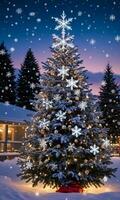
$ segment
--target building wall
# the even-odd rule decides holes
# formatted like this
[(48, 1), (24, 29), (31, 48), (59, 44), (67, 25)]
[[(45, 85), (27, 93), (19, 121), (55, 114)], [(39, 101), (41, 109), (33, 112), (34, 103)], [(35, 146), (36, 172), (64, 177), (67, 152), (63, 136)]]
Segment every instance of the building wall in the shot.
[(0, 127), (0, 152), (15, 152), (19, 151), (19, 150), (21, 146), (22, 140), (25, 134), (25, 130), (26, 126), (24, 125), (7, 124), (2, 124), (1, 122)]

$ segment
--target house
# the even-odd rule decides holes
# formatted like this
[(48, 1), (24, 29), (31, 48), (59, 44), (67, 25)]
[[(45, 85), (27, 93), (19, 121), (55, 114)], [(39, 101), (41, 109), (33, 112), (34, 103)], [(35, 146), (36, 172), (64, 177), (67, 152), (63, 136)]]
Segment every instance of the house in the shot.
[(8, 152), (6, 153), (14, 152), (14, 153), (19, 151), (19, 150), (21, 146), (23, 136), (24, 138), (25, 130), (27, 123), (25, 122), (30, 122), (31, 119), (35, 112), (29, 110), (13, 105), (2, 103), (0, 101), (0, 153)]

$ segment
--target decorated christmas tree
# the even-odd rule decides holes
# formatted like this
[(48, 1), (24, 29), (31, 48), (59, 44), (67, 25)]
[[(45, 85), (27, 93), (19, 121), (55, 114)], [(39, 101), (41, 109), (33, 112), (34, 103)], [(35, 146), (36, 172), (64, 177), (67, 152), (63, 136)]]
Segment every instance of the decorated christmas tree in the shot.
[(17, 104), (22, 107), (24, 107), (28, 109), (33, 109), (32, 101), (34, 100), (35, 95), (39, 93), (39, 91), (40, 91), (38, 86), (39, 86), (40, 75), (39, 68), (38, 64), (31, 49), (29, 49), (25, 57), (25, 59), (20, 71), (18, 81), (17, 87), (18, 95)]
[(106, 128), (109, 128), (108, 132), (108, 136), (109, 138), (113, 143), (118, 142), (118, 136), (120, 136), (120, 95), (120, 91), (119, 87), (116, 82), (110, 65), (108, 64), (106, 68), (105, 74), (104, 77), (100, 91), (100, 106), (103, 113), (103, 116)]
[(35, 104), (37, 112), (26, 131), (26, 137), (23, 144), (21, 156), (18, 162), (21, 167), (21, 171), (20, 176), (27, 181), (32, 181), (34, 187), (39, 183), (43, 183), (45, 187), (47, 185), (58, 188), (57, 192), (76, 192), (83, 191), (82, 189), (91, 186), (89, 185), (100, 186), (108, 177), (110, 178), (114, 173), (115, 169), (111, 169), (110, 150), (110, 146), (109, 141), (106, 136), (107, 130), (102, 126), (103, 122), (101, 119), (101, 112), (98, 110), (90, 90), (87, 82), (86, 71), (81, 65), (82, 61), (79, 56), (77, 47), (74, 46), (73, 41), (73, 37), (66, 33), (66, 30), (71, 30), (70, 23), (73, 18), (67, 19), (64, 11), (60, 18), (62, 19), (55, 18), (55, 20), (58, 24), (55, 29), (56, 30), (62, 29), (61, 36), (53, 35), (52, 56), (42, 65), (46, 72), (42, 75), (41, 82), (41, 91), (37, 97)]
[(14, 94), (16, 94), (15, 90), (16, 86), (15, 81), (15, 77), (13, 65), (11, 59), (11, 57), (6, 48), (3, 42), (0, 46), (0, 101), (3, 102), (9, 103), (11, 104), (15, 104), (16, 95)]

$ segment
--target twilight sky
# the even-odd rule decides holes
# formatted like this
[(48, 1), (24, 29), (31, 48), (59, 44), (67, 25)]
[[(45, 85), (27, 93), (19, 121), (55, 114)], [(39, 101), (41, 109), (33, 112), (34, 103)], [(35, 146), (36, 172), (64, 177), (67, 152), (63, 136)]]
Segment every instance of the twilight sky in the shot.
[(24, 56), (28, 48), (31, 47), (41, 67), (41, 62), (46, 60), (47, 57), (50, 56), (50, 47), (52, 43), (52, 34), (54, 33), (58, 34), (54, 29), (56, 24), (52, 17), (60, 17), (63, 10), (64, 10), (68, 18), (73, 16), (72, 29), (71, 34), (75, 35), (74, 43), (78, 46), (81, 57), (84, 61), (84, 67), (91, 72), (103, 72), (106, 65), (109, 61), (113, 67), (113, 71), (117, 74), (120, 74), (120, 0), (45, 0), (0, 0), (0, 42), (4, 41), (6, 46), (11, 53), (13, 62), (15, 67), (19, 68), (21, 63), (23, 62)]

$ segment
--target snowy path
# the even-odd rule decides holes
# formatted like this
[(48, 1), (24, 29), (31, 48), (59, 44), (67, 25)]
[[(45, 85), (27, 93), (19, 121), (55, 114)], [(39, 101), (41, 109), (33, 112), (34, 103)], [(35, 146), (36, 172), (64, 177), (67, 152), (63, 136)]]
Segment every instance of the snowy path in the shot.
[(35, 188), (32, 188), (31, 184), (26, 184), (25, 182), (18, 180), (20, 179), (16, 177), (16, 173), (17, 174), (19, 169), (16, 165), (16, 159), (9, 161), (7, 160), (3, 162), (0, 162), (0, 200), (51, 200), (120, 200), (120, 158), (113, 158), (114, 166), (118, 168), (116, 175), (116, 178), (113, 178), (106, 183), (103, 187), (97, 189), (92, 187), (87, 189), (85, 193), (83, 194), (77, 194), (73, 193), (67, 194), (55, 193), (53, 189), (47, 188), (43, 189), (42, 184)]

